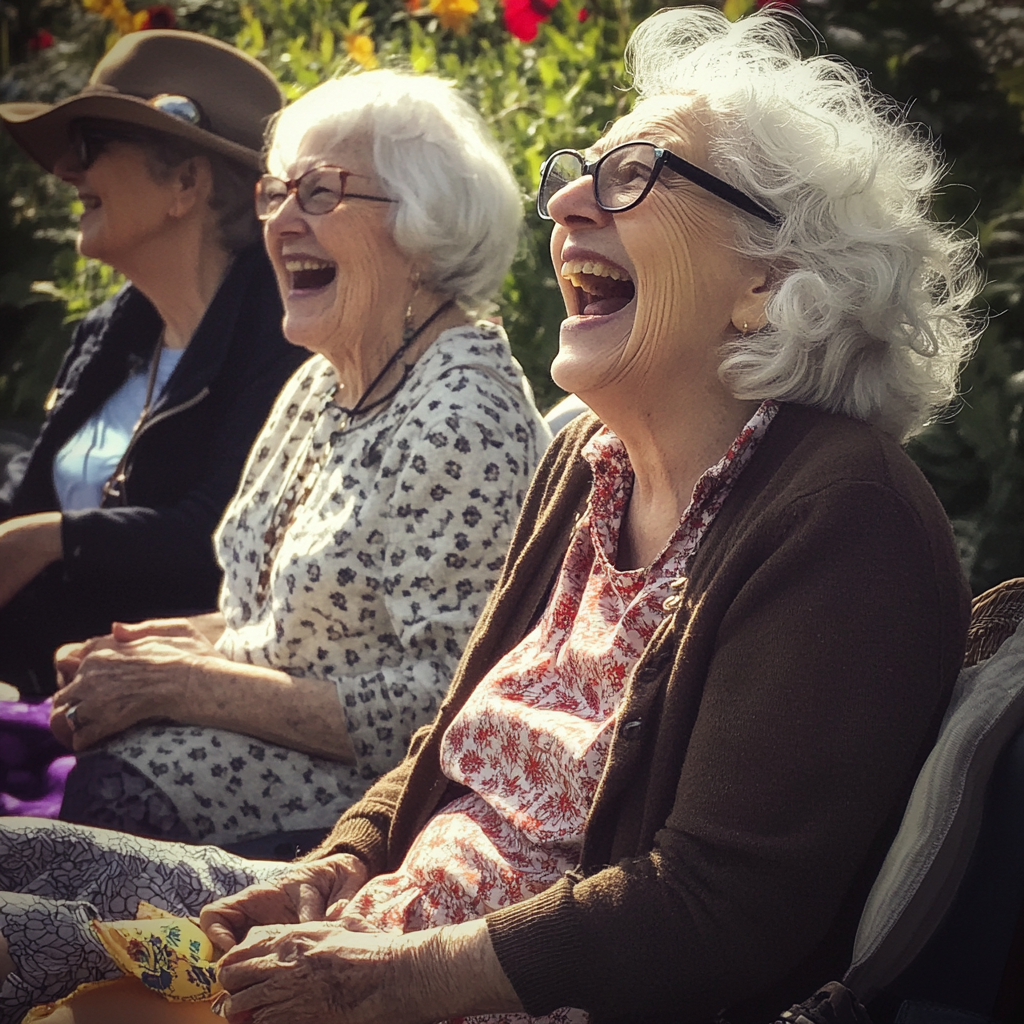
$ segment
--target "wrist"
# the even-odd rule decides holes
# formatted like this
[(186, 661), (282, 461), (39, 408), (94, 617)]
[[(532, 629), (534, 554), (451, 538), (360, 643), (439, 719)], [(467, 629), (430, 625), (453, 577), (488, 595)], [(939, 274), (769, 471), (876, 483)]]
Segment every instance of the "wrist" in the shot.
[(148, 688), (149, 705), (146, 718), (169, 720), (182, 725), (193, 725), (204, 724), (202, 703), (209, 685), (204, 679), (204, 670), (200, 659), (192, 655), (186, 655), (167, 664), (165, 672), (151, 675), (151, 684)]
[(458, 925), (449, 925), (419, 933), (419, 942), (409, 951), (418, 1008), (424, 1016), (453, 1017), (467, 1015), (522, 1011), (522, 1005), (503, 970), (493, 949), (485, 919), (481, 918)]
[(178, 720), (198, 724), (206, 719), (205, 703), (213, 681), (210, 677), (209, 667), (207, 663), (210, 659), (188, 654), (184, 666), (186, 673), (183, 686), (176, 695), (172, 694), (172, 698), (176, 698), (176, 705), (168, 716)]

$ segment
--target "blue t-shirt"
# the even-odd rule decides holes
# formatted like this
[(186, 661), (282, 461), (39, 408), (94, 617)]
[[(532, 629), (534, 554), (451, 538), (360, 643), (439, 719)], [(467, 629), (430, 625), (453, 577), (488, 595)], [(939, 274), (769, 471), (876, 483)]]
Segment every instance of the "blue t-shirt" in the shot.
[[(128, 445), (144, 405), (149, 370), (132, 375), (57, 453), (53, 467), (53, 481), (62, 512), (98, 508), (101, 503), (103, 485), (113, 475)], [(185, 350), (166, 348), (162, 350), (153, 389), (153, 403), (160, 395)]]

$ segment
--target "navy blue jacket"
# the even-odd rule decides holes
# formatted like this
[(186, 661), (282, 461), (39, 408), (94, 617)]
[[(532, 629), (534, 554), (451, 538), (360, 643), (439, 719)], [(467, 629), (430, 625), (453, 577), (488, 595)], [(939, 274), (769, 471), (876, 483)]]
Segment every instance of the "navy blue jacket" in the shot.
[[(124, 504), (63, 514), (63, 560), (42, 574), (0, 614), (0, 676), (34, 693), (52, 690), (52, 651), (56, 645), (109, 631), (110, 622), (207, 611), (216, 607), (220, 576), (210, 537), (237, 485), (247, 454), (283, 383), (310, 353), (290, 345), (281, 334), (282, 310), (273, 272), (260, 244), (239, 253), (145, 425), (130, 445), (125, 471)], [(55, 399), (8, 506), (10, 516), (60, 508), (51, 477), (55, 454), (133, 372), (146, 369), (163, 325), (155, 309), (136, 288), (128, 286), (81, 321), (55, 382)]]

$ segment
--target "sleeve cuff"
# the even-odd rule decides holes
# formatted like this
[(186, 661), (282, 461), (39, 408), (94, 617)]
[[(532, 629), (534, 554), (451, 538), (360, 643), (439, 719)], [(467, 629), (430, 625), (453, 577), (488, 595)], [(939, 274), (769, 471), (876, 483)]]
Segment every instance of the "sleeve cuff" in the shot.
[(348, 853), (359, 857), (367, 866), (371, 877), (383, 872), (386, 867), (387, 833), (387, 815), (364, 810), (360, 815), (347, 819), (343, 816), (330, 834), (319, 847), (305, 856), (302, 860), (315, 860), (341, 853)]
[(584, 996), (578, 981), (585, 976), (585, 961), (572, 882), (563, 878), (549, 889), (527, 900), (489, 914), (486, 919), (493, 947), (500, 963), (527, 1013), (533, 1016), (541, 1016), (563, 1006), (583, 1007)]

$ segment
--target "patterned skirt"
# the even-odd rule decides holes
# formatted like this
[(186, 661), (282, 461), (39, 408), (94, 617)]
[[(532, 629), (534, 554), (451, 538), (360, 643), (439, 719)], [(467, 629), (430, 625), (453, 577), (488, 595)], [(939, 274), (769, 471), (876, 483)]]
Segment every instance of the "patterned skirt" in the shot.
[(32, 1006), (62, 998), (83, 982), (118, 977), (121, 973), (91, 933), (89, 919), (120, 920), (133, 918), (140, 899), (177, 915), (195, 916), (205, 904), (259, 882), (269, 882), (289, 867), (288, 863), (246, 860), (215, 847), (162, 842), (44, 819), (0, 818), (0, 934), (6, 941), (16, 969), (0, 986), (0, 1024), (17, 1024)]

